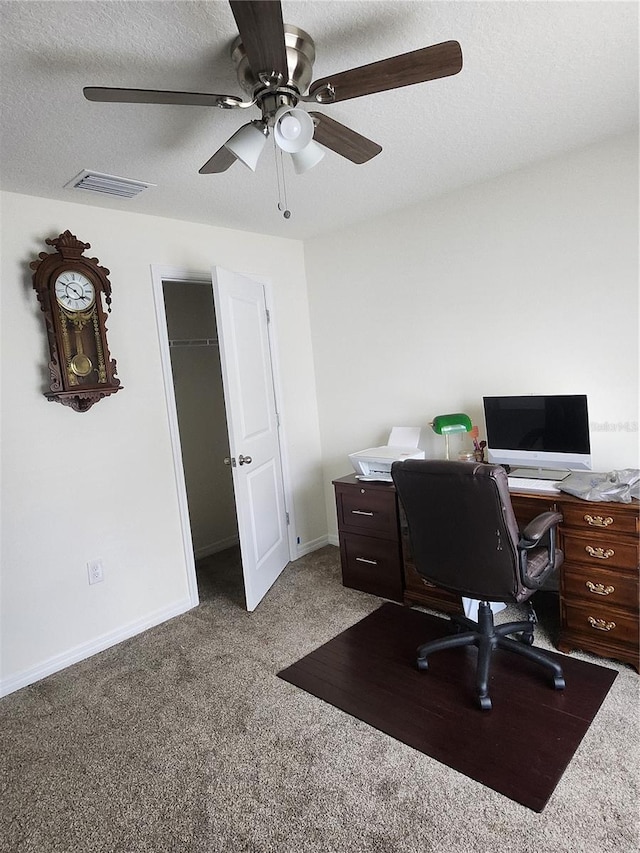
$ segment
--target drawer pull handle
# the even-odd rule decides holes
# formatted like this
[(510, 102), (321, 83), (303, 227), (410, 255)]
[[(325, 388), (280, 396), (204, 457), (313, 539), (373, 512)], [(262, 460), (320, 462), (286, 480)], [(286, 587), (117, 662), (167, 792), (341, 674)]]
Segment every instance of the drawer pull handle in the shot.
[(615, 591), (615, 587), (610, 585), (605, 586), (604, 584), (598, 583), (595, 584), (590, 581), (586, 581), (586, 586), (591, 593), (604, 596), (608, 596)]
[(591, 546), (586, 546), (585, 551), (591, 556), (595, 558), (605, 560), (615, 555), (615, 551), (612, 549), (605, 549), (601, 547), (594, 548)]
[(355, 514), (364, 516), (373, 517), (375, 512), (356, 510), (351, 510), (352, 514)]
[(614, 520), (612, 517), (594, 516), (587, 514), (583, 516), (588, 525), (593, 526), (604, 528), (608, 527), (609, 525), (613, 524)]
[(612, 621), (608, 622), (603, 619), (597, 619), (593, 617), (589, 616), (588, 621), (589, 623), (594, 629), (607, 632), (612, 630), (616, 627), (616, 623)]
[(365, 563), (371, 565), (378, 565), (378, 561), (374, 560), (371, 560), (363, 557), (357, 557), (355, 558), (356, 562), (360, 562)]

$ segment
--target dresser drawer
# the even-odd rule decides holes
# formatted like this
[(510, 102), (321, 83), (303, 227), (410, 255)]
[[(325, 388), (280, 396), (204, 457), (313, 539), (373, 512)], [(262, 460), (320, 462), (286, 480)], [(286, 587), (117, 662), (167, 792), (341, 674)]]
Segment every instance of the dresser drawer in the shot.
[(581, 603), (565, 601), (563, 603), (564, 628), (572, 636), (579, 635), (586, 638), (587, 642), (583, 648), (596, 647), (600, 644), (614, 644), (628, 647), (635, 650), (637, 656), (639, 621), (637, 612), (634, 614), (594, 602), (593, 606)]
[(385, 538), (398, 539), (398, 521), (395, 491), (356, 486), (344, 489), (340, 488), (336, 489), (337, 500), (338, 528), (342, 530)]
[(402, 567), (399, 541), (387, 540), (353, 534), (341, 535), (340, 542), (343, 585), (397, 601), (402, 601), (403, 597)]
[(601, 531), (614, 534), (637, 534), (639, 530), (638, 511), (637, 504), (623, 505), (613, 502), (604, 509), (601, 503), (593, 507), (587, 502), (583, 502), (579, 505), (565, 503), (560, 501), (558, 505), (564, 519), (562, 527), (585, 531)]
[(612, 572), (596, 567), (576, 567), (564, 565), (562, 575), (562, 593), (564, 598), (585, 605), (600, 607), (617, 607), (637, 613), (639, 609), (639, 588), (638, 577), (618, 572)]
[(564, 552), (566, 563), (575, 562), (608, 568), (619, 568), (637, 571), (639, 558), (639, 545), (637, 539), (631, 537), (623, 538), (617, 538), (602, 532), (583, 535), (566, 529), (562, 538), (562, 548)]

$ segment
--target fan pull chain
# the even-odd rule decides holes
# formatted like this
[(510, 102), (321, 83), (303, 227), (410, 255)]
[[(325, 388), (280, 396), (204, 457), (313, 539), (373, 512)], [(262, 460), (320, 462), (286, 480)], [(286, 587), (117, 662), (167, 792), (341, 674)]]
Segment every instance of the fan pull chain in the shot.
[(282, 154), (282, 150), (278, 147), (274, 138), (274, 147), (276, 166), (276, 172), (278, 188), (278, 210), (282, 211), (285, 219), (291, 218), (291, 212), (288, 208), (287, 199), (285, 175), (284, 170)]

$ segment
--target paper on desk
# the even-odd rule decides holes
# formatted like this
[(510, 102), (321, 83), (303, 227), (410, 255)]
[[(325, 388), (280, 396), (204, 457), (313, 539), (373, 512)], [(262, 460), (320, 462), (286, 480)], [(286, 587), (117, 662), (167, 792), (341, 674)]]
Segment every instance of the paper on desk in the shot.
[(392, 447), (417, 448), (420, 439), (421, 427), (395, 427), (391, 430), (388, 441), (388, 445)]

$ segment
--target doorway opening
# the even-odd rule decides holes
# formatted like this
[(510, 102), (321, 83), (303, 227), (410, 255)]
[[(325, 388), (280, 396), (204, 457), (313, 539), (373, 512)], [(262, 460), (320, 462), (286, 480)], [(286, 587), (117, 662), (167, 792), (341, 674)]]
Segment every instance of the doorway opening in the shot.
[(254, 610), (291, 558), (293, 529), (286, 505), (285, 467), (280, 448), (281, 423), (276, 404), (277, 372), (272, 361), (267, 282), (215, 267), (211, 275), (170, 267), (151, 266), (164, 386), (179, 508), (186, 576), (192, 606), (200, 601), (196, 559), (214, 570), (220, 554), (227, 562), (233, 550), (241, 571), (246, 610)]
[(171, 367), (194, 557), (196, 561), (238, 545), (238, 529), (231, 471), (224, 461), (229, 458), (229, 441), (222, 379), (220, 355), (211, 282), (169, 280), (163, 279), (162, 284)]

